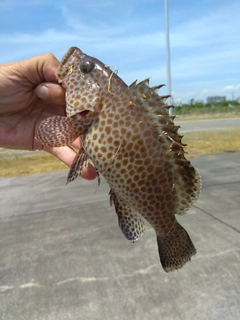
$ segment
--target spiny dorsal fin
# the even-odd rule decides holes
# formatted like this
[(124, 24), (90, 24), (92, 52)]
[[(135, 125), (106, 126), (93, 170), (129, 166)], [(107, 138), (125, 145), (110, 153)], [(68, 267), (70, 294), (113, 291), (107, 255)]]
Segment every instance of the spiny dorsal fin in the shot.
[(159, 89), (163, 87), (164, 85), (165, 87), (165, 84), (161, 84), (161, 85), (154, 86), (149, 88), (151, 93), (155, 92), (157, 94)]
[(137, 84), (138, 86), (147, 85), (149, 88), (149, 84), (150, 78), (147, 78), (143, 80)]
[(143, 112), (145, 112), (148, 119), (158, 139), (162, 143), (164, 142), (166, 150), (173, 150), (172, 146), (175, 141), (176, 145), (174, 148), (175, 152), (174, 155), (183, 156), (184, 152), (182, 151), (184, 146), (181, 141), (182, 137), (178, 133), (179, 126), (174, 125), (174, 117), (169, 115), (168, 109), (171, 107), (165, 104), (165, 100), (171, 96), (165, 95), (161, 96), (157, 94), (156, 89), (161, 87), (164, 85), (156, 86), (150, 89), (149, 84), (149, 79), (145, 79), (137, 84), (134, 81), (134, 85), (130, 88), (131, 92), (135, 99), (135, 104), (141, 108)]
[[(161, 99), (166, 100), (172, 96), (170, 95), (162, 95), (164, 96), (159, 96)], [(174, 106), (166, 106), (170, 108)]]
[[(153, 90), (148, 86), (149, 78), (137, 84), (135, 83), (130, 89), (132, 97), (133, 103), (141, 109), (146, 115), (155, 135), (169, 159), (171, 164), (174, 168), (174, 180), (173, 191), (175, 194), (176, 213), (181, 214), (185, 213), (189, 208), (193, 202), (197, 200), (200, 190), (201, 181), (197, 172), (187, 159), (185, 157), (185, 151), (184, 149), (186, 145), (182, 143), (182, 135), (178, 134), (179, 126), (174, 125), (174, 120), (175, 116), (170, 116), (168, 110), (171, 106), (166, 105), (165, 100), (171, 96), (167, 95), (161, 96), (157, 94), (156, 90)], [(188, 190), (186, 195), (187, 199), (186, 201), (182, 201), (178, 195), (181, 194), (182, 190)]]
[(138, 80), (136, 80), (128, 87), (132, 87), (136, 85)]

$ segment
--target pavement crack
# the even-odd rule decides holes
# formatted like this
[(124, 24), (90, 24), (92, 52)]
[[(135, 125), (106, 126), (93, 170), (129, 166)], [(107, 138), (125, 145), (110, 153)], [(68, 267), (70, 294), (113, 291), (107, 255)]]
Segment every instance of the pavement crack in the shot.
[(35, 283), (29, 282), (31, 283), (27, 283), (17, 286), (0, 286), (0, 292), (3, 292), (15, 289), (16, 288), (22, 289), (31, 288), (41, 288), (42, 286), (36, 283)]
[(18, 287), (22, 289), (34, 287), (40, 288), (41, 286), (39, 284), (35, 283), (26, 283), (21, 285)]
[[(130, 278), (135, 276), (149, 273), (151, 269), (155, 268), (153, 267), (159, 267), (155, 264), (148, 267), (141, 269), (136, 270), (133, 272), (128, 274), (124, 273), (116, 277), (75, 277), (66, 279), (62, 281), (60, 281), (54, 284), (54, 285), (59, 286), (69, 283), (73, 282), (78, 281), (82, 283), (85, 283), (101, 281), (115, 281), (120, 280), (124, 278)], [(15, 289), (40, 288), (44, 287), (44, 286), (37, 283), (31, 282), (27, 283), (25, 283), (18, 286), (0, 286), (0, 292), (3, 292)]]
[(14, 289), (14, 286), (0, 286), (0, 292), (3, 292)]
[(230, 253), (231, 254), (235, 254), (239, 257), (238, 252), (236, 249), (231, 249), (233, 248), (217, 252), (213, 254), (212, 253), (210, 254), (198, 254), (195, 258), (194, 260), (201, 259), (212, 259), (212, 258), (228, 254)]
[(66, 283), (69, 283), (75, 281), (79, 281), (84, 283), (85, 282), (89, 282), (102, 281), (106, 281), (110, 279), (107, 277), (98, 278), (94, 277), (74, 277), (76, 278), (72, 278), (66, 279), (62, 281), (56, 283), (55, 285), (62, 285)]
[(143, 269), (139, 269), (130, 274), (125, 274), (122, 276), (117, 278), (128, 277), (132, 277), (138, 274), (146, 274), (153, 268), (157, 266), (157, 264), (154, 264), (148, 267)]
[(203, 209), (195, 205), (192, 206), (194, 207), (201, 211), (207, 215), (218, 221), (222, 224), (228, 227), (238, 233), (240, 233), (240, 230), (227, 223), (219, 218), (215, 216)]
[(94, 277), (77, 277), (66, 279), (62, 281), (56, 283), (55, 285), (61, 285), (72, 282), (77, 281), (84, 283), (87, 282), (105, 281), (114, 280), (120, 280), (120, 279), (132, 277), (139, 274), (146, 274), (153, 268), (157, 266), (157, 264), (155, 264), (143, 269), (139, 269), (129, 274), (126, 274), (124, 273), (118, 276), (113, 278), (109, 277), (98, 277), (100, 278)]

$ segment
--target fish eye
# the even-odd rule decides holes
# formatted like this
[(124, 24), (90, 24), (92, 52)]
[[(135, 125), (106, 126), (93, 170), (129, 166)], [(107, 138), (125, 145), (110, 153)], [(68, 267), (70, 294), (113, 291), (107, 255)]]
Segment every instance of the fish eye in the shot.
[(93, 69), (94, 65), (88, 61), (85, 62), (80, 65), (80, 71), (85, 74), (88, 73)]

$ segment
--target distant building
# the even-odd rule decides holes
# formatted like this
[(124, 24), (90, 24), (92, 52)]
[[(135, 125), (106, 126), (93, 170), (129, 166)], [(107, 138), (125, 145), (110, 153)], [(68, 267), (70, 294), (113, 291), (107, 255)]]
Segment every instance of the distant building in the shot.
[(194, 105), (195, 103), (195, 99), (193, 98), (191, 99), (190, 99), (189, 103), (190, 105)]
[(203, 100), (196, 100), (193, 98), (194, 99), (190, 99), (189, 102), (190, 105), (202, 104), (203, 105), (204, 104)]
[(218, 102), (226, 101), (226, 96), (214, 96), (210, 97), (207, 97), (207, 103)]

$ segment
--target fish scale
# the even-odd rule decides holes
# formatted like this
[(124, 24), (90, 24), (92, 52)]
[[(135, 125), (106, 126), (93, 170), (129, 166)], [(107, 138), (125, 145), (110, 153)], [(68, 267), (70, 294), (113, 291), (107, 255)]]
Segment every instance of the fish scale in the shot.
[(145, 232), (144, 219), (150, 224), (156, 232), (158, 248), (161, 264), (166, 272), (181, 268), (197, 252), (186, 230), (177, 222), (175, 214), (184, 214), (198, 198), (201, 187), (201, 180), (197, 171), (185, 157), (184, 145), (182, 141), (182, 136), (178, 134), (179, 126), (174, 125), (174, 116), (170, 116), (165, 100), (170, 96), (159, 96), (157, 92), (162, 86), (149, 87), (149, 79), (127, 86), (119, 76), (107, 66), (98, 60), (85, 54), (78, 48), (72, 47), (64, 56), (56, 72), (59, 81), (66, 90), (66, 117), (52, 117), (45, 120), (40, 124), (36, 137), (42, 144), (53, 147), (63, 145), (68, 145), (80, 136), (83, 143), (83, 147), (76, 156), (68, 175), (68, 183), (81, 175), (82, 169), (91, 161), (94, 165), (98, 173), (104, 176), (110, 187), (110, 204), (115, 206), (115, 210), (117, 214), (119, 226), (127, 239), (132, 242), (137, 241)]

